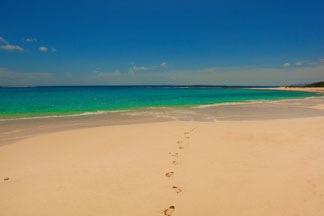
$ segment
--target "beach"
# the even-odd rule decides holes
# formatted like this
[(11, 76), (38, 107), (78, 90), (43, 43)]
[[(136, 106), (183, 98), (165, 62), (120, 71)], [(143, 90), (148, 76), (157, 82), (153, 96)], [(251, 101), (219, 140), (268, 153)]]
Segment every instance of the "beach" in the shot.
[[(160, 108), (113, 114), (59, 118), (14, 120), (0, 122), (0, 209), (1, 215), (124, 215), (173, 215), (194, 216), (198, 215), (255, 216), (285, 215), (289, 216), (304, 215), (320, 216), (324, 214), (324, 97), (315, 98), (293, 99), (274, 101), (253, 101), (235, 104), (222, 104), (190, 108), (164, 109)], [(114, 119), (113, 123), (107, 124), (109, 119)]]
[(0, 3), (0, 177), (0, 216), (324, 216), (324, 1), (189, 1), (123, 1), (25, 1), (7, 0)]

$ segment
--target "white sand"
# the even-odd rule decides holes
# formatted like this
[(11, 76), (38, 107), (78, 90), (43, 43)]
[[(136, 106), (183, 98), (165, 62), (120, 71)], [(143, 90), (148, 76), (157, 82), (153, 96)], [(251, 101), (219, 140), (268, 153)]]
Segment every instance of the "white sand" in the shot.
[[(163, 210), (171, 206), (175, 207), (171, 215), (190, 216), (271, 216), (324, 216), (324, 117), (312, 118), (285, 120), (229, 122), (204, 123), (200, 122), (171, 122), (102, 127), (76, 130), (40, 135), (0, 147), (0, 215), (9, 216), (70, 216), (74, 215), (119, 216), (137, 215), (141, 216), (164, 215)], [(171, 178), (164, 175), (169, 172), (173, 172)]]

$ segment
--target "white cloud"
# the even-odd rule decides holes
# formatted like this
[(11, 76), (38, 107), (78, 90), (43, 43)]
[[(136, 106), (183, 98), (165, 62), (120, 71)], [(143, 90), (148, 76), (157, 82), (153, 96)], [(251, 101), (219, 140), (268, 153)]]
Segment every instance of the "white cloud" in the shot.
[(54, 48), (51, 49), (53, 53), (54, 52), (58, 51)]
[(95, 74), (96, 77), (107, 77), (112, 76), (121, 75), (120, 71), (117, 69), (112, 72), (102, 72), (100, 67), (95, 68), (92, 72)]
[(131, 65), (133, 65), (130, 69), (129, 67), (128, 74), (135, 74), (136, 71), (143, 71), (156, 70), (160, 68), (161, 67), (165, 68), (167, 64), (166, 62), (162, 62), (159, 66), (136, 66), (134, 62), (130, 62)]
[(290, 67), (291, 65), (291, 64), (287, 62), (288, 63), (284, 63), (283, 66), (286, 67)]
[(44, 46), (42, 46), (38, 49), (43, 52), (47, 52), (48, 50), (48, 48)]
[(134, 65), (132, 68), (133, 71), (146, 70), (154, 70), (158, 68), (158, 66), (152, 66), (148, 67), (142, 66), (138, 66)]
[(128, 72), (129, 74), (133, 74), (136, 72), (134, 71), (147, 70), (153, 70), (157, 68), (157, 66), (146, 67), (142, 66), (138, 66), (134, 65), (133, 67), (129, 68)]
[(93, 72), (93, 73), (97, 73), (100, 72), (101, 68), (99, 67), (98, 67), (94, 69)]
[(188, 70), (187, 69), (183, 70), (157, 71), (153, 73), (121, 73), (118, 71), (95, 74), (89, 75), (82, 77), (74, 77), (73, 80), (79, 84), (90, 85), (94, 84), (105, 85), (138, 85), (149, 84), (153, 85), (168, 84), (180, 84), (184, 85), (189, 84), (222, 85), (281, 85), (312, 82), (318, 80), (324, 80), (324, 65), (317, 67), (310, 67), (306, 68), (302, 67), (296, 67), (291, 69), (290, 73), (284, 73), (286, 69), (270, 68), (263, 68), (248, 66), (226, 67), (213, 67)]
[(143, 66), (138, 66), (134, 65), (133, 67), (129, 68), (128, 73), (130, 74), (134, 74), (135, 72), (136, 71), (141, 70), (145, 70), (149, 69)]
[(0, 37), (0, 42), (4, 43), (5, 45), (0, 46), (0, 50), (1, 49), (9, 51), (13, 51), (16, 50), (21, 51), (25, 50), (21, 47), (17, 45), (12, 45), (6, 40), (2, 37)]
[(117, 69), (112, 72), (101, 72), (97, 73), (97, 76), (102, 78), (114, 76), (118, 76), (121, 75), (120, 71)]
[(177, 84), (188, 85), (192, 84), (211, 85), (285, 85), (303, 83), (309, 83), (321, 80), (324, 80), (324, 63), (322, 64), (307, 66), (305, 63), (303, 67), (291, 67), (288, 74), (285, 68), (270, 68), (250, 66), (220, 67), (210, 67), (197, 69), (167, 70), (155, 71), (152, 73), (122, 73), (118, 70), (110, 72), (101, 72), (101, 68), (96, 68), (94, 73), (83, 74), (78, 72), (74, 73), (69, 73), (57, 74), (34, 72), (36, 73), (30, 73), (10, 72), (5, 69), (0, 69), (0, 85), (4, 86), (39, 85), (138, 85), (149, 84), (153, 85), (168, 84)]
[(305, 60), (296, 62), (296, 65), (299, 66), (303, 65), (306, 66), (306, 65), (311, 66), (322, 65), (324, 63), (324, 59), (322, 58), (318, 58), (320, 59), (312, 60)]
[(139, 67), (135, 65), (134, 67), (133, 65), (133, 69), (134, 71), (139, 70), (146, 70), (147, 68), (143, 66), (139, 66)]
[(2, 37), (0, 37), (0, 41), (6, 44), (9, 44), (9, 42)]
[(25, 38), (24, 41), (27, 42), (37, 42), (38, 41), (37, 38)]
[(18, 50), (18, 51), (22, 51), (25, 50), (21, 47), (17, 45), (13, 45), (7, 44), (6, 45), (0, 46), (0, 49), (11, 51)]

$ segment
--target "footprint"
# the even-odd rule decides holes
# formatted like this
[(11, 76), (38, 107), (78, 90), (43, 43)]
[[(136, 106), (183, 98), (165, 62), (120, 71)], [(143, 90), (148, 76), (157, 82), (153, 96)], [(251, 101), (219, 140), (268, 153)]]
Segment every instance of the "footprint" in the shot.
[(183, 146), (179, 146), (180, 151), (181, 150), (185, 148)]
[(185, 132), (184, 135), (188, 135), (189, 133), (190, 132)]
[(177, 144), (179, 144), (183, 143), (183, 141), (177, 141)]
[(174, 157), (179, 157), (179, 153), (175, 153), (170, 156)]
[(190, 137), (188, 136), (184, 137), (187, 139), (190, 139)]
[(166, 177), (170, 177), (175, 173), (173, 172), (169, 172), (165, 174)]
[(7, 181), (11, 178), (7, 177), (2, 180)]
[(182, 188), (181, 190), (180, 188), (176, 186), (172, 186), (172, 187), (176, 193), (181, 193), (182, 192)]
[(178, 165), (179, 163), (176, 161), (172, 161), (173, 166), (174, 165)]
[(197, 128), (193, 128), (190, 130), (191, 132), (195, 130)]
[(175, 207), (174, 206), (170, 206), (170, 207), (164, 210), (163, 212), (165, 216), (170, 216), (174, 213), (175, 209)]

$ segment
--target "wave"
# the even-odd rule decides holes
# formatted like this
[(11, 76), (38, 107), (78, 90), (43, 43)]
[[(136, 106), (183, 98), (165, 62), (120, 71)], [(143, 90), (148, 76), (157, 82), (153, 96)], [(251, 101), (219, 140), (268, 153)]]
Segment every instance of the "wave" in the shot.
[(110, 113), (121, 113), (129, 111), (130, 110), (99, 110), (101, 111), (86, 112), (74, 114), (63, 114), (65, 113), (60, 114), (43, 116), (33, 116), (14, 118), (6, 118), (0, 119), (0, 121), (9, 121), (20, 120), (37, 119), (53, 118), (70, 117), (82, 116), (93, 115), (98, 115)]

